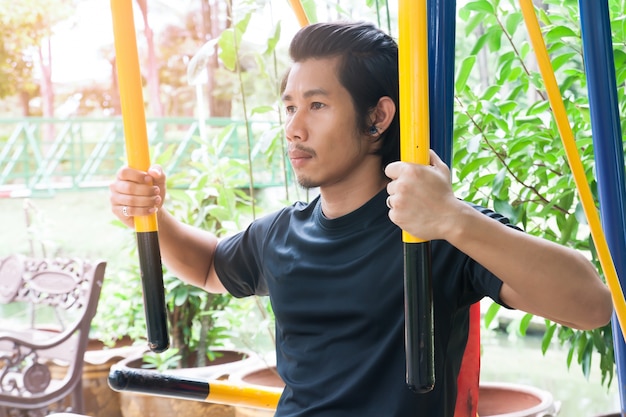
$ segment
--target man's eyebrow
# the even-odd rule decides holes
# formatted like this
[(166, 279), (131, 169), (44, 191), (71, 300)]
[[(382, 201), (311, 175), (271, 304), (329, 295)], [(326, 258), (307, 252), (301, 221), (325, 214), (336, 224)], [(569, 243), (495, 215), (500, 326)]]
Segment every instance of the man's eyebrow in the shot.
[[(315, 89), (307, 90), (303, 95), (304, 98), (308, 98), (316, 96), (329, 96), (329, 92), (326, 90), (322, 88), (317, 88)], [(294, 100), (292, 96), (288, 94), (283, 94), (281, 98), (282, 98), (283, 101), (289, 101)]]

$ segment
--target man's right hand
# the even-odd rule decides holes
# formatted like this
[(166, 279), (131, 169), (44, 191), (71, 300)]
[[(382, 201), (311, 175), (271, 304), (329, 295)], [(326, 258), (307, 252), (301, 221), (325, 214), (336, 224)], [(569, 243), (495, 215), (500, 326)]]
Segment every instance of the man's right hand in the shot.
[(123, 167), (117, 172), (116, 179), (109, 185), (110, 193), (110, 203), (113, 214), (129, 227), (134, 227), (134, 223), (133, 216), (142, 216), (149, 215), (156, 212), (162, 207), (166, 192), (166, 188), (165, 183), (166, 177), (161, 167), (155, 164), (146, 172), (127, 167)]

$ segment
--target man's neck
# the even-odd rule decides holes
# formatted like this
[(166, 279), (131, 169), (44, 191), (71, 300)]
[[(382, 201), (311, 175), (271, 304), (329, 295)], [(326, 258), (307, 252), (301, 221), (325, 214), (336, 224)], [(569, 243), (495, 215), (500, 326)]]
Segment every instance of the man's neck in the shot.
[(331, 219), (340, 217), (354, 211), (366, 203), (383, 189), (389, 181), (385, 176), (381, 175), (379, 177), (357, 182), (353, 184), (337, 184), (330, 186), (321, 187), (320, 192), (322, 208), (322, 212), (326, 217)]

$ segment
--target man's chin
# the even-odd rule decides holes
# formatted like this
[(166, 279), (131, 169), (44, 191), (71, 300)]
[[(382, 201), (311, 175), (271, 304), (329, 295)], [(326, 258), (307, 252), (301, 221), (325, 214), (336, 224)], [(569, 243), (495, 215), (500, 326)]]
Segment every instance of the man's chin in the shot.
[(307, 178), (300, 176), (301, 177), (297, 177), (297, 181), (300, 186), (305, 189), (310, 189), (314, 188), (319, 187), (319, 183), (315, 182), (309, 178)]

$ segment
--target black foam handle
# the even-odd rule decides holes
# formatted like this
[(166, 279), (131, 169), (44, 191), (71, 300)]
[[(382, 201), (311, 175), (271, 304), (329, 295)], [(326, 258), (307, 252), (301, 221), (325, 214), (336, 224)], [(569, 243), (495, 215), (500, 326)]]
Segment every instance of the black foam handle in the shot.
[(179, 375), (170, 375), (148, 370), (127, 368), (117, 365), (113, 365), (109, 371), (108, 382), (110, 387), (116, 391), (125, 391), (138, 392), (148, 394), (157, 394), (161, 396), (199, 400), (204, 400), (209, 396), (210, 386), (208, 381), (198, 378), (186, 377)]
[(147, 329), (148, 347), (153, 351), (158, 353), (167, 350), (169, 346), (169, 339), (163, 280), (163, 275), (157, 230), (148, 232), (136, 232), (143, 291), (144, 303), (144, 307)]
[(404, 243), (404, 264), (405, 314), (406, 382), (410, 389), (417, 393), (428, 393), (434, 388), (435, 381), (434, 362), (434, 326), (432, 292), (431, 245), (429, 241), (417, 243)]

